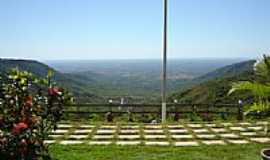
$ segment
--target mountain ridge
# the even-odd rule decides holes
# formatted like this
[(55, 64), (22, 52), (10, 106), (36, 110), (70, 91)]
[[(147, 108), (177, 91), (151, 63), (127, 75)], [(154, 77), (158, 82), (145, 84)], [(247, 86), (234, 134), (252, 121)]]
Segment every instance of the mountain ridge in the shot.
[[(160, 79), (151, 79), (151, 76), (147, 75), (148, 71), (143, 72), (143, 74), (133, 74), (125, 72), (119, 77), (114, 75), (115, 73), (105, 74), (89, 71), (73, 73), (63, 73), (56, 70), (48, 65), (35, 60), (2, 59), (0, 59), (0, 73), (5, 73), (11, 68), (17, 67), (23, 70), (29, 71), (38, 76), (43, 77), (47, 75), (48, 70), (53, 70), (55, 73), (54, 80), (62, 86), (69, 89), (77, 98), (79, 102), (106, 102), (109, 97), (125, 97), (131, 99), (141, 95), (142, 99), (138, 101), (151, 102), (159, 102), (160, 84)], [(170, 94), (169, 99), (177, 98), (184, 100), (196, 100), (201, 99), (196, 96), (206, 97), (204, 96), (208, 95), (198, 91), (201, 90), (206, 93), (212, 88), (214, 93), (216, 89), (220, 91), (222, 86), (217, 85), (217, 81), (228, 89), (228, 85), (225, 85), (224, 79), (228, 78), (226, 81), (240, 79), (236, 77), (240, 75), (247, 77), (252, 74), (248, 72), (251, 71), (253, 67), (254, 60), (249, 60), (219, 68), (211, 72), (209, 72), (201, 76), (196, 77), (192, 79), (184, 79), (180, 80), (176, 79), (169, 79), (168, 90), (177, 88), (178, 91), (175, 91), (174, 94)], [(151, 71), (151, 67), (145, 68)], [(205, 100), (209, 100), (209, 98), (204, 98)], [(106, 67), (109, 67), (108, 63)], [(190, 97), (188, 98), (182, 98), (184, 97)]]
[(204, 75), (193, 80), (193, 85), (186, 90), (173, 93), (169, 98), (170, 101), (174, 101), (176, 99), (181, 103), (237, 103), (241, 99), (247, 103), (251, 102), (253, 97), (250, 93), (244, 92), (237, 94), (238, 95), (227, 96), (228, 91), (231, 89), (232, 83), (240, 81), (249, 81), (254, 79), (253, 66), (256, 60), (250, 60), (226, 66)]

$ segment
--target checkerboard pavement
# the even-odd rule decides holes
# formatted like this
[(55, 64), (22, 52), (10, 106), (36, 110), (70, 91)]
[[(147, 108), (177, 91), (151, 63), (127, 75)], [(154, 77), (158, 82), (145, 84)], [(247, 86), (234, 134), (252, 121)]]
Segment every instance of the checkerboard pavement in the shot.
[(190, 123), (168, 124), (164, 125), (158, 124), (104, 124), (94, 125), (96, 124), (70, 123), (67, 122), (58, 124), (57, 129), (51, 132), (48, 139), (44, 143), (56, 143), (66, 145), (86, 144), (91, 145), (135, 145), (158, 146), (175, 146), (179, 147), (207, 145), (221, 145), (240, 144), (263, 143), (270, 143), (270, 138), (265, 133), (265, 126), (269, 122), (255, 122), (251, 123), (247, 122), (235, 123)]

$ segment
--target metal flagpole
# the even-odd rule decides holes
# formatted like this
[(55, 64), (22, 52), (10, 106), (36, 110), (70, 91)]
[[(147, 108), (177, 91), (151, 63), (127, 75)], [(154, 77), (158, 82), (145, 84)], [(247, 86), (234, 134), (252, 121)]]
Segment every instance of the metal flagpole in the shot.
[(167, 69), (167, 24), (168, 6), (168, 0), (164, 0), (164, 20), (163, 43), (163, 55), (162, 72), (162, 82), (161, 86), (162, 102), (162, 119), (162, 123), (166, 122), (166, 85), (167, 73), (166, 75)]

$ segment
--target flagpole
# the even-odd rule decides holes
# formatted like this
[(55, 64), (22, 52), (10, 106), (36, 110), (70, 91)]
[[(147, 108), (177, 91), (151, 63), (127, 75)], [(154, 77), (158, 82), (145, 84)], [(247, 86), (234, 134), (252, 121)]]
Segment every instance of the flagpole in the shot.
[(168, 0), (164, 0), (164, 23), (163, 30), (164, 28), (163, 35), (163, 55), (162, 72), (162, 82), (161, 86), (162, 106), (162, 115), (161, 113), (162, 119), (162, 123), (165, 123), (166, 121), (166, 89), (167, 71), (167, 24), (168, 6)]

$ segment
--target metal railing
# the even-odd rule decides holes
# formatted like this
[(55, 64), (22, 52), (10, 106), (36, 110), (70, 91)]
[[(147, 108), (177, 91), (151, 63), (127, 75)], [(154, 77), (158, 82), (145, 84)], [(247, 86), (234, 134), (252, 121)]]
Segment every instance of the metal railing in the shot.
[[(104, 114), (109, 112), (115, 114), (124, 114), (126, 113), (143, 114), (151, 113), (156, 114), (160, 114), (161, 112), (161, 104), (118, 104), (114, 103), (100, 104), (85, 103), (83, 104), (71, 104), (65, 105), (65, 109), (64, 112), (70, 114)], [(178, 114), (195, 113), (202, 114), (206, 113), (213, 114), (219, 114), (224, 113), (237, 116), (237, 119), (242, 120), (243, 118), (243, 105), (241, 104), (190, 104), (168, 103), (167, 106), (167, 114), (180, 113)]]

